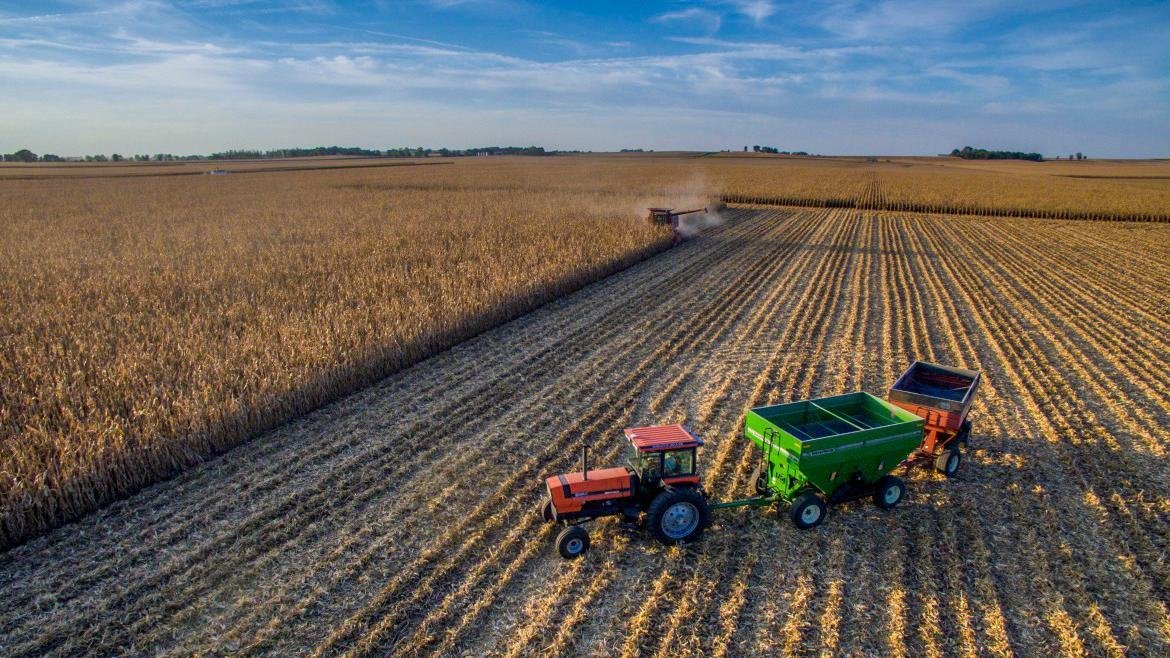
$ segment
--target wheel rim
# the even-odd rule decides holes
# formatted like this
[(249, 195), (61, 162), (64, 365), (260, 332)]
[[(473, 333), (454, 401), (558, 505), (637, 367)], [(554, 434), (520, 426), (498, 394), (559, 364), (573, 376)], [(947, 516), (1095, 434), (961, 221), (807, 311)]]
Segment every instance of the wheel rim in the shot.
[(694, 504), (687, 502), (679, 502), (670, 506), (663, 515), (661, 525), (663, 533), (671, 539), (681, 539), (691, 534), (699, 524), (699, 512)]
[(801, 518), (802, 522), (808, 525), (816, 523), (821, 516), (820, 506), (814, 503), (809, 503), (801, 512)]
[(583, 541), (578, 538), (571, 538), (566, 543), (566, 549), (569, 554), (579, 554), (583, 549)]
[(901, 498), (901, 488), (896, 485), (889, 485), (886, 489), (883, 495), (884, 502), (888, 505), (893, 505)]

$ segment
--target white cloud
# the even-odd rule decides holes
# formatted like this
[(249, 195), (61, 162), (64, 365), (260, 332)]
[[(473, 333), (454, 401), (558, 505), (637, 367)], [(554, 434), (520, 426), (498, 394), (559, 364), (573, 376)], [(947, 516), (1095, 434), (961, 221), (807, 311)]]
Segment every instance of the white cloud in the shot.
[(650, 20), (660, 23), (680, 23), (696, 25), (710, 33), (717, 32), (722, 25), (722, 18), (719, 13), (709, 10), (695, 7), (668, 12), (656, 15)]
[(823, 28), (852, 40), (871, 41), (890, 41), (907, 38), (920, 40), (940, 37), (969, 22), (990, 15), (1004, 3), (1000, 0), (969, 0), (965, 2), (937, 2), (933, 0), (885, 0), (875, 3), (865, 3), (847, 0), (834, 3), (820, 13), (820, 24)]
[(724, 0), (723, 4), (732, 6), (735, 11), (751, 19), (757, 25), (777, 12), (777, 8), (774, 2), (767, 0)]

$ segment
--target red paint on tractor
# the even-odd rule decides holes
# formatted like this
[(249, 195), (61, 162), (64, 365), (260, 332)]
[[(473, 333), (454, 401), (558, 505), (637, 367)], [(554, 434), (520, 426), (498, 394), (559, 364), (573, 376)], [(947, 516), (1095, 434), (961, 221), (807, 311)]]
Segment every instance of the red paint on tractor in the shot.
[(557, 512), (562, 515), (581, 511), (584, 504), (589, 501), (604, 500), (631, 496), (631, 473), (624, 467), (607, 468), (590, 470), (587, 480), (582, 472), (571, 473), (548, 477), (546, 483), (550, 498)]
[(645, 452), (654, 452), (703, 446), (703, 442), (692, 434), (681, 424), (630, 428), (624, 430), (625, 435), (638, 450)]

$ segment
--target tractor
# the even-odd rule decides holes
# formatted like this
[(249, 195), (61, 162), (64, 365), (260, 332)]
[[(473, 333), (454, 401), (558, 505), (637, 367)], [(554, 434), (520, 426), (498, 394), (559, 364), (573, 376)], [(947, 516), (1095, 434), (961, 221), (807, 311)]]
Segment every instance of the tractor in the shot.
[(588, 550), (590, 541), (584, 523), (604, 516), (621, 515), (631, 526), (643, 522), (655, 538), (667, 545), (698, 540), (710, 521), (710, 508), (698, 474), (696, 452), (704, 443), (683, 425), (675, 425), (626, 428), (624, 434), (629, 445), (627, 463), (621, 466), (590, 470), (588, 463), (588, 446), (582, 446), (582, 471), (546, 477), (547, 497), (541, 510), (544, 521), (566, 524), (556, 539), (557, 550), (566, 559), (578, 558)]

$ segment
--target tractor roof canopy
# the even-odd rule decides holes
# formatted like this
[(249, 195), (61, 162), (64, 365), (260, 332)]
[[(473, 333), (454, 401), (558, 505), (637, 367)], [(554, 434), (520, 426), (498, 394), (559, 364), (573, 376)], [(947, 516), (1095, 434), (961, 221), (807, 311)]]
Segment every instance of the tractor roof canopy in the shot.
[(701, 440), (680, 424), (670, 425), (627, 428), (623, 431), (631, 444), (640, 452), (658, 452), (662, 451), (698, 447), (704, 445)]

